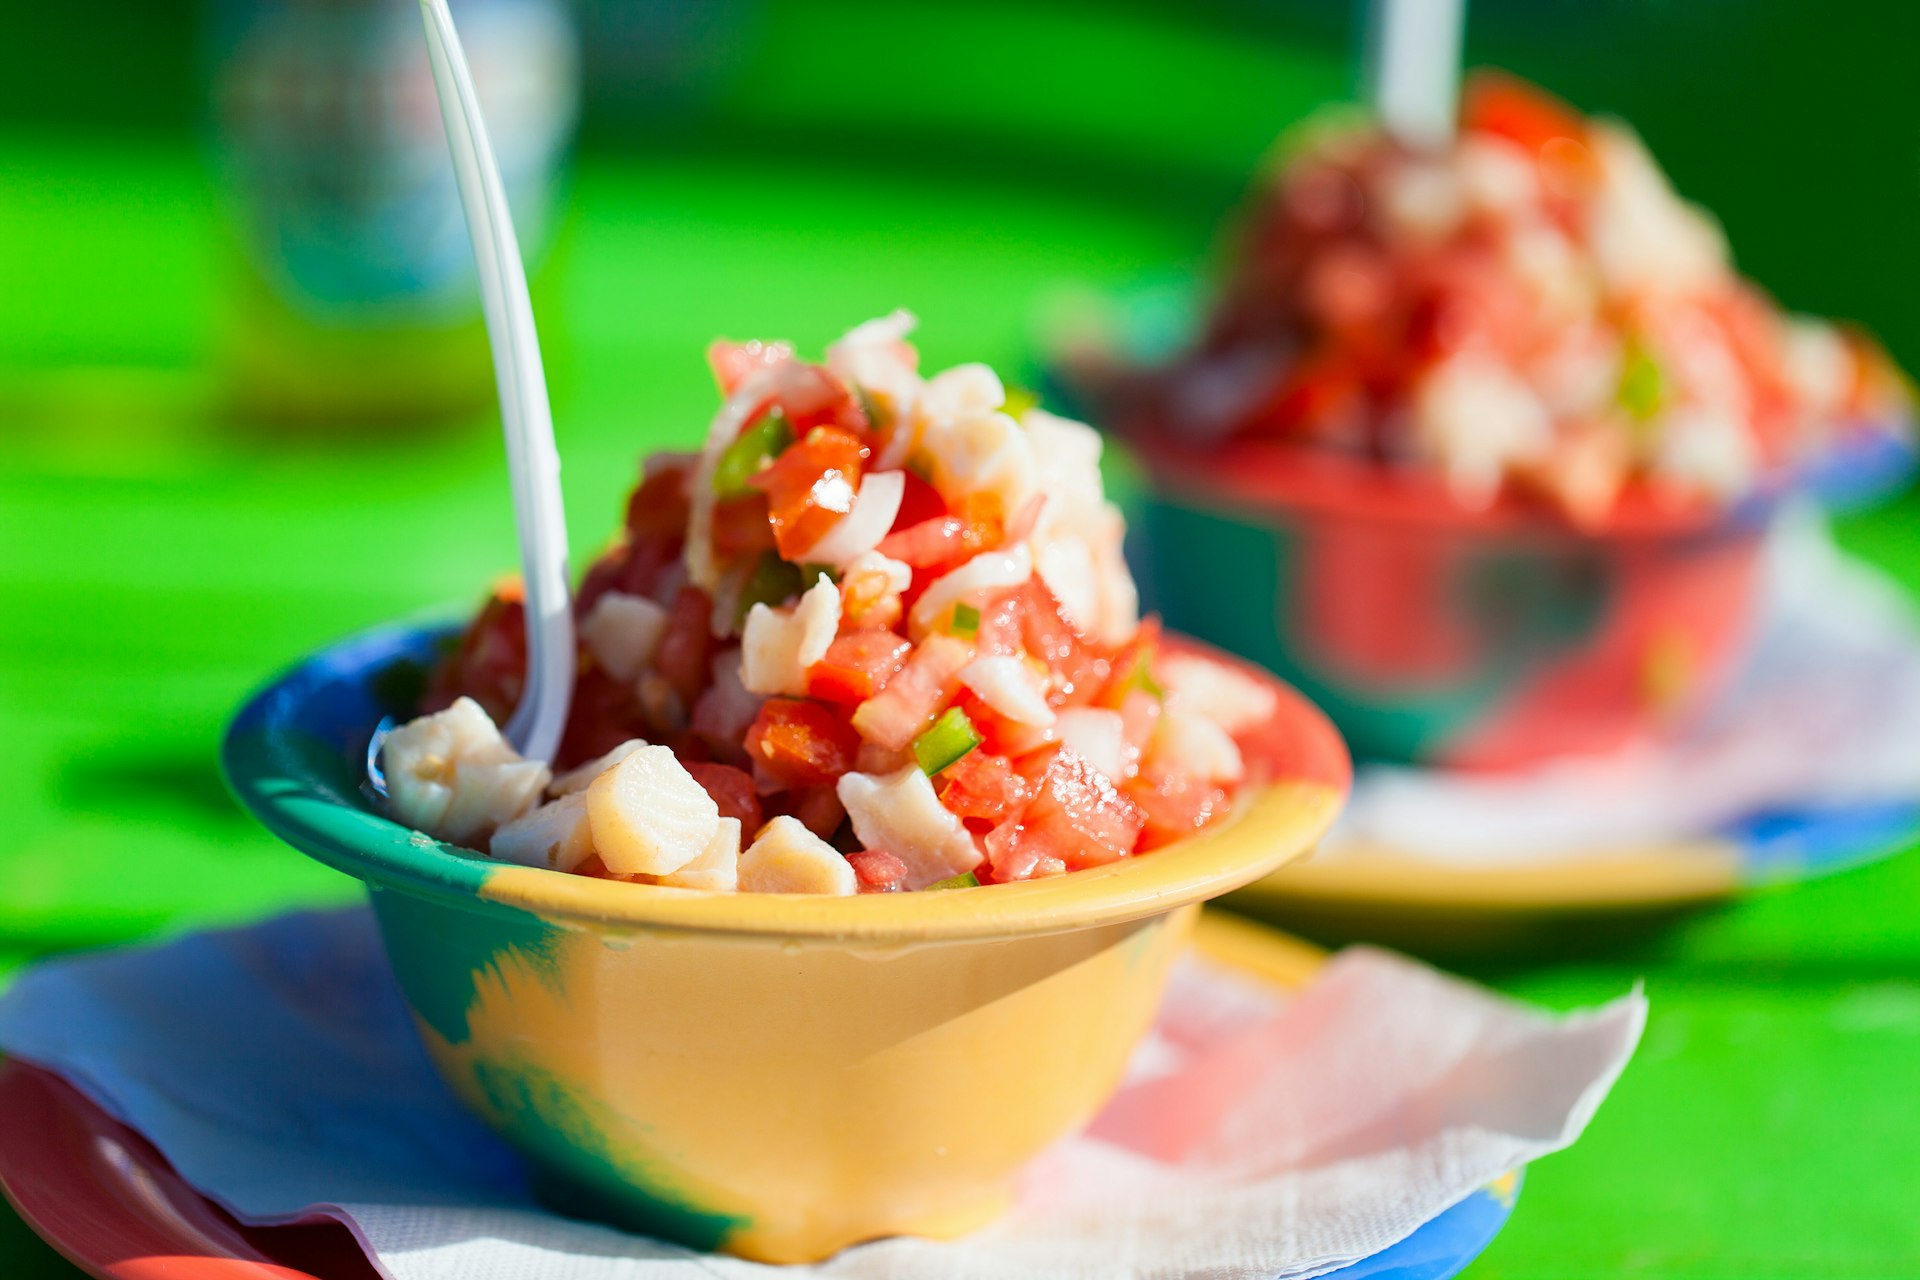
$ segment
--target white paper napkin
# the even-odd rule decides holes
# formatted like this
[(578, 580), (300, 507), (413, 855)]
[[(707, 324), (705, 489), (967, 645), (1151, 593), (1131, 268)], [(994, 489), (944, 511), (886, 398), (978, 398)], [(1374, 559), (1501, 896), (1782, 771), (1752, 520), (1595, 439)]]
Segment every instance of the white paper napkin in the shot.
[(58, 1071), (119, 1119), (146, 1134), (188, 1181), (249, 1223), (274, 1223), (324, 1213), (346, 1221), (393, 1280), (656, 1280), (768, 1277), (1084, 1280), (1312, 1277), (1388, 1247), (1492, 1179), (1575, 1140), (1625, 1064), (1644, 1026), (1645, 1002), (1638, 990), (1594, 1011), (1555, 1019), (1388, 954), (1355, 948), (1333, 958), (1308, 988), (1293, 998), (1190, 958), (1176, 970), (1166, 1010), (1119, 1094), (1086, 1134), (1059, 1144), (1029, 1170), (1020, 1202), (1006, 1218), (959, 1243), (896, 1239), (858, 1247), (815, 1267), (778, 1269), (689, 1251), (544, 1212), (523, 1190), (514, 1156), (454, 1102), (432, 1073), (393, 982), (367, 912), (293, 915), (240, 931), (194, 935), (166, 945), (57, 960), (27, 971), (0, 1001), (0, 1050)]
[(1371, 766), (1359, 770), (1350, 803), (1318, 856), (1333, 859), (1346, 847), (1379, 846), (1439, 862), (1485, 866), (1540, 862), (1705, 833), (1764, 809), (1920, 802), (1920, 620), (1903, 590), (1879, 571), (1842, 554), (1813, 510), (1785, 512), (1766, 548), (1756, 644), (1736, 679), (1704, 717), (1663, 741), (1639, 744), (1610, 756), (1561, 761), (1498, 775), (1471, 776), (1407, 767)]

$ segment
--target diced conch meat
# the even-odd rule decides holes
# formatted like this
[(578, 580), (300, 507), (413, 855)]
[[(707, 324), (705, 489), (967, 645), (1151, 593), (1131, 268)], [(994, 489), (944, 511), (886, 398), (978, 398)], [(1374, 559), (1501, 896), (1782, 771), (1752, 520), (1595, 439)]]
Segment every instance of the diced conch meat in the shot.
[(1021, 657), (1002, 655), (976, 658), (959, 672), (960, 682), (996, 713), (1019, 724), (1043, 728), (1053, 724), (1057, 715), (1046, 700), (1041, 676)]
[(750, 692), (763, 695), (805, 696), (807, 669), (824, 657), (838, 630), (841, 613), (839, 589), (823, 574), (794, 607), (776, 608), (756, 603), (748, 614), (742, 637), (740, 674), (743, 685)]
[(984, 857), (959, 818), (941, 804), (928, 776), (913, 764), (881, 777), (852, 771), (840, 777), (836, 789), (863, 846), (891, 853), (908, 867), (907, 889), (917, 889), (975, 869)]
[(564, 872), (573, 871), (594, 853), (585, 795), (577, 791), (533, 809), (501, 825), (492, 837), (489, 850), (494, 859)]
[(719, 822), (715, 835), (701, 854), (678, 870), (660, 878), (661, 885), (716, 892), (733, 892), (739, 889), (739, 870), (741, 855), (742, 823), (738, 818), (722, 817)]
[(580, 625), (580, 637), (598, 664), (619, 680), (633, 680), (651, 660), (668, 620), (668, 611), (653, 599), (610, 590), (601, 595)]
[(1076, 707), (1063, 710), (1058, 714), (1055, 730), (1060, 742), (1078, 752), (1093, 767), (1112, 781), (1124, 781), (1133, 771), (1133, 753), (1127, 743), (1124, 721), (1119, 712), (1101, 708)]
[(544, 765), (522, 761), (484, 710), (471, 699), (462, 696), (442, 711), (416, 719), (390, 732), (380, 750), (390, 806), (395, 817), (416, 829), (456, 843), (472, 842), (529, 807), (549, 781)]
[(1273, 688), (1234, 668), (1198, 655), (1166, 654), (1155, 663), (1154, 672), (1159, 682), (1187, 708), (1199, 712), (1231, 734), (1240, 734), (1273, 718), (1279, 702)]
[(647, 745), (635, 751), (594, 780), (586, 792), (593, 844), (609, 872), (663, 876), (677, 871), (707, 851), (718, 831), (720, 816), (714, 800), (665, 746)]
[(848, 859), (794, 818), (783, 814), (768, 822), (738, 859), (738, 888), (749, 892), (851, 895), (858, 892), (858, 881)]
[(637, 750), (647, 745), (643, 739), (632, 739), (614, 747), (599, 757), (578, 766), (554, 778), (548, 787), (549, 795), (559, 797), (583, 791), (597, 778)]
[(875, 548), (891, 529), (900, 508), (905, 489), (905, 473), (893, 470), (869, 472), (861, 481), (850, 509), (800, 558), (806, 562), (841, 568)]
[(971, 495), (992, 494), (1006, 513), (1018, 512), (1039, 490), (1038, 470), (1027, 432), (1008, 414), (996, 410), (928, 429), (921, 446), (930, 463), (930, 480), (944, 499), (956, 505)]
[(1141, 771), (1149, 775), (1188, 774), (1208, 782), (1231, 783), (1239, 781), (1246, 773), (1241, 752), (1231, 736), (1213, 720), (1197, 712), (1180, 707), (1176, 702), (1164, 708), (1141, 762)]
[(536, 805), (552, 777), (548, 767), (536, 761), (483, 762), (463, 760), (455, 764), (451, 803), (433, 833), (443, 839), (468, 847), (478, 847), (501, 825)]

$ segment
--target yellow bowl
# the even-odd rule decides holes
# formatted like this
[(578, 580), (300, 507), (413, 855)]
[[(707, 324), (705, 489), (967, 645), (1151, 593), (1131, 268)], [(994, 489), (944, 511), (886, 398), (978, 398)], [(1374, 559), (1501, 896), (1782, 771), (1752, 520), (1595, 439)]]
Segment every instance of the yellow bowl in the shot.
[(315, 858), (366, 881), (392, 963), (434, 1062), (455, 1092), (526, 1155), (539, 1192), (557, 1207), (691, 1245), (779, 1263), (819, 1259), (861, 1240), (902, 1233), (949, 1237), (990, 1221), (1008, 1202), (1015, 1173), (1030, 1156), (1086, 1121), (1106, 1099), (1154, 1014), (1169, 964), (1185, 942), (1200, 902), (1241, 886), (1309, 850), (1333, 819), (1347, 788), (1346, 752), (1324, 717), (1288, 689), (1270, 733), (1284, 776), (1243, 802), (1222, 826), (1150, 855), (1058, 878), (965, 890), (848, 898), (713, 894), (612, 882), (494, 863), (394, 825), (362, 790), (366, 742), (379, 719), (398, 710), (393, 671), (428, 660), (439, 631), (389, 627), (319, 653), (257, 696), (229, 727), (222, 760), (240, 800), (274, 831)]

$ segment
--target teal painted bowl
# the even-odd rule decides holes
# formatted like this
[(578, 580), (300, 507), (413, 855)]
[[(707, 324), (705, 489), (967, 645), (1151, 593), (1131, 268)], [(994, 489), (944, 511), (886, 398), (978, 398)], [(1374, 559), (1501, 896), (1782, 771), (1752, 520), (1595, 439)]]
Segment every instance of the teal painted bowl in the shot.
[(1307, 851), (1332, 821), (1349, 783), (1346, 752), (1327, 720), (1290, 690), (1266, 731), (1274, 783), (1243, 798), (1232, 820), (1152, 855), (1043, 880), (941, 892), (858, 897), (708, 893), (616, 882), (490, 862), (394, 824), (364, 787), (369, 739), (383, 716), (408, 714), (444, 629), (396, 627), (372, 632), (320, 653), (260, 693), (235, 719), (223, 745), (223, 765), (241, 803), (294, 847), (366, 883), (387, 951), (430, 1057), (453, 1092), (522, 1153), (541, 1196), (560, 1209), (686, 1244), (779, 1263), (816, 1260), (858, 1241), (897, 1233), (948, 1237), (984, 1224), (1009, 1203), (1014, 1175), (1031, 1156), (1090, 1118), (1110, 1093), (1155, 1012), (1169, 965), (1185, 944), (1201, 902), (1248, 883)]
[(1514, 502), (1478, 511), (1460, 506), (1431, 476), (1390, 473), (1370, 462), (1281, 445), (1234, 445), (1200, 457), (1150, 447), (1139, 451), (1148, 478), (1130, 512), (1130, 552), (1146, 599), (1170, 626), (1258, 663), (1306, 693), (1333, 718), (1357, 757), (1463, 769), (1504, 769), (1558, 756), (1608, 752), (1662, 731), (1709, 700), (1737, 664), (1748, 636), (1770, 499), (1714, 515), (1629, 501), (1597, 532), (1581, 532)]

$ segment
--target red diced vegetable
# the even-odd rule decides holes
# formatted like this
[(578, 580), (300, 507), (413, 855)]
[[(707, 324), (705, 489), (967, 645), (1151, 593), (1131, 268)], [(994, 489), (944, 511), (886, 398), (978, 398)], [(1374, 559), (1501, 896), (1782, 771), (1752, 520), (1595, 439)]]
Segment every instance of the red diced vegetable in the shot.
[(709, 680), (714, 641), (711, 632), (711, 599), (697, 587), (685, 586), (677, 593), (653, 658), (653, 669), (670, 684), (686, 706), (691, 707)]
[(1028, 783), (1012, 766), (1007, 757), (976, 749), (943, 770), (938, 783), (940, 800), (947, 809), (963, 819), (977, 819), (996, 825), (1019, 811), (1034, 793)]
[(899, 527), (878, 545), (881, 554), (905, 563), (915, 570), (916, 582), (942, 575), (984, 551), (1000, 545), (1004, 535), (1004, 524), (997, 499), (987, 494), (968, 495), (957, 511), (904, 527)]
[(1050, 754), (1037, 778), (1038, 794), (1016, 821), (1009, 820), (989, 834), (987, 844), (997, 879), (1027, 878), (1051, 860), (1070, 870), (1110, 862), (1131, 854), (1147, 821), (1143, 810), (1071, 748), (1061, 748)]
[(823, 659), (808, 670), (808, 692), (811, 697), (838, 702), (859, 703), (877, 694), (905, 664), (912, 645), (894, 632), (883, 630), (857, 630), (840, 636), (831, 645)]
[(1192, 834), (1223, 814), (1229, 805), (1225, 790), (1202, 783), (1189, 775), (1179, 774), (1152, 778), (1138, 777), (1124, 784), (1120, 790), (1142, 811), (1145, 823), (1142, 842), (1144, 848), (1155, 848)]
[(763, 821), (762, 807), (751, 777), (742, 770), (722, 764), (702, 762), (685, 764), (686, 770), (707, 792), (719, 809), (721, 817), (738, 818), (747, 839), (760, 828)]
[(712, 519), (712, 543), (716, 553), (725, 559), (739, 559), (775, 550), (776, 541), (767, 498), (763, 493), (753, 492), (745, 495), (715, 502)]
[(747, 750), (757, 769), (781, 786), (800, 787), (830, 784), (851, 768), (859, 747), (858, 735), (839, 715), (822, 703), (775, 697), (764, 704), (747, 737)]
[(749, 482), (767, 496), (775, 541), (781, 557), (799, 561), (852, 507), (869, 449), (858, 436), (840, 427), (815, 427)]
[(1461, 114), (1462, 127), (1471, 132), (1487, 133), (1506, 138), (1534, 154), (1558, 137), (1581, 143), (1586, 135), (1585, 123), (1572, 108), (1538, 88), (1513, 77), (1481, 70), (1468, 79), (1463, 95)]
[(686, 465), (662, 466), (647, 476), (634, 490), (627, 503), (625, 526), (634, 539), (660, 538), (678, 541), (684, 536), (690, 513), (689, 485), (691, 473)]
[(864, 738), (891, 751), (903, 750), (955, 696), (959, 688), (958, 673), (973, 657), (972, 645), (949, 635), (933, 635), (924, 640), (880, 692), (860, 704), (853, 713), (853, 725)]
[(908, 871), (905, 863), (890, 853), (880, 850), (860, 849), (849, 852), (846, 856), (854, 871), (861, 893), (884, 893), (901, 891)]
[(911, 470), (904, 473), (904, 486), (902, 500), (890, 532), (896, 532), (948, 514), (947, 506), (937, 490), (927, 481)]
[(1056, 705), (1089, 702), (1109, 676), (1111, 663), (1068, 621), (1052, 592), (1036, 577), (1021, 589), (1024, 599), (1021, 619), (1025, 649), (1048, 665), (1060, 679), (1048, 699)]
[(833, 786), (825, 784), (803, 788), (790, 794), (790, 813), (814, 834), (825, 840), (831, 840), (846, 819), (846, 811)]
[(442, 710), (460, 696), (472, 697), (499, 725), (507, 722), (523, 691), (526, 660), (524, 593), (518, 578), (500, 581), (462, 635), (455, 651), (436, 665), (429, 678), (422, 709), (429, 711)]
[(783, 342), (770, 343), (757, 340), (741, 343), (717, 340), (708, 346), (707, 359), (723, 395), (731, 395), (746, 379), (759, 370), (789, 359), (792, 354), (792, 346)]

